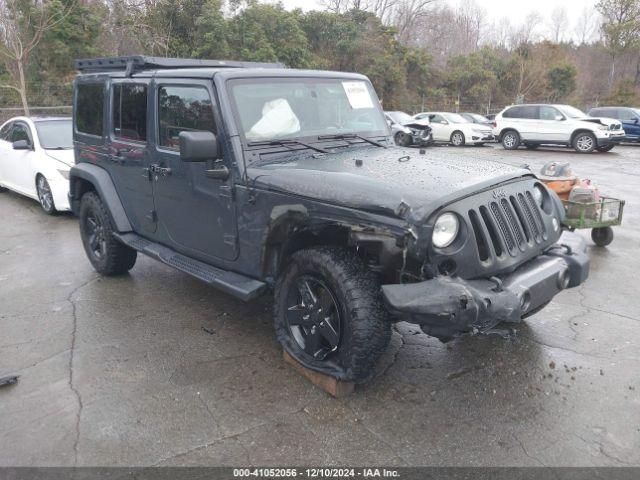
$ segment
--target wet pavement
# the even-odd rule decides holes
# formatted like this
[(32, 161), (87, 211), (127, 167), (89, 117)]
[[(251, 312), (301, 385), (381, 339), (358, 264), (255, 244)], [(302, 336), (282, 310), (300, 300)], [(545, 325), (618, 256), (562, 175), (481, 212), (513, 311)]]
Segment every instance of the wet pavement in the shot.
[(407, 324), (395, 326), (391, 344), (373, 380), (346, 399), (336, 400), (311, 385), (283, 361), (273, 333), (269, 298), (247, 305), (141, 255), (129, 276), (102, 279), (93, 271), (81, 247), (76, 220), (68, 215), (46, 217), (35, 202), (7, 192), (0, 195), (0, 377), (18, 373), (18, 384), (0, 389), (0, 465), (235, 465), (294, 465), (615, 466), (640, 465), (640, 223), (640, 147), (620, 147), (608, 154), (578, 155), (566, 149), (508, 152), (496, 147), (468, 148), (437, 147), (426, 154), (488, 158), (515, 165), (528, 164), (537, 170), (546, 160), (569, 160), (578, 175), (595, 179), (603, 192), (627, 199), (624, 226), (615, 229), (615, 241), (607, 248), (590, 247), (591, 277), (583, 287), (563, 292), (543, 311), (515, 327), (515, 333), (505, 337), (497, 335), (465, 337), (444, 345)]

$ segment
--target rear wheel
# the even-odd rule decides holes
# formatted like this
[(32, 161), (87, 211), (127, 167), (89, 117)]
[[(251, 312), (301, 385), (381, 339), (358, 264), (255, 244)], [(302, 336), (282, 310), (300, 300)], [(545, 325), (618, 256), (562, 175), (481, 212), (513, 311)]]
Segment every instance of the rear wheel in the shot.
[(610, 244), (613, 240), (614, 236), (613, 229), (610, 227), (602, 227), (600, 228), (596, 228), (592, 229), (591, 235), (592, 239), (596, 245), (600, 247), (604, 247)]
[(578, 153), (582, 153), (587, 154), (593, 152), (597, 145), (595, 136), (589, 132), (579, 132), (574, 138), (573, 143), (573, 147)]
[(346, 381), (362, 380), (369, 376), (376, 362), (387, 346), (391, 333), (391, 324), (382, 300), (379, 280), (351, 250), (333, 247), (318, 247), (299, 251), (293, 254), (278, 278), (275, 289), (274, 320), (277, 337), (285, 350), (306, 367)]
[(451, 136), (450, 139), (451, 143), (455, 146), (459, 147), (460, 146), (464, 146), (465, 144), (465, 137), (462, 131), (454, 131)]
[(38, 199), (41, 206), (44, 212), (49, 215), (55, 215), (57, 212), (55, 206), (52, 192), (47, 180), (42, 174), (38, 174), (36, 178), (36, 187)]
[(600, 152), (605, 153), (611, 151), (614, 147), (616, 145), (607, 145), (605, 146), (601, 146), (597, 147), (597, 150)]
[(514, 150), (518, 148), (520, 144), (520, 135), (515, 131), (511, 130), (506, 132), (502, 135), (502, 144), (504, 149), (510, 150)]
[(86, 254), (96, 271), (107, 276), (123, 274), (130, 270), (135, 264), (137, 257), (137, 251), (119, 242), (113, 235), (115, 230), (108, 212), (98, 195), (93, 192), (88, 192), (82, 197), (79, 212), (79, 221), (81, 237)]

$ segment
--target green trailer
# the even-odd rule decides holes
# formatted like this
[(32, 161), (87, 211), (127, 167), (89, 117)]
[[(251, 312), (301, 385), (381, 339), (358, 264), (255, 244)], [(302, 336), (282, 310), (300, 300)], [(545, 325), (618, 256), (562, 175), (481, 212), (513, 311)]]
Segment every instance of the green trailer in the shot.
[(565, 227), (572, 231), (576, 229), (592, 229), (591, 236), (595, 244), (601, 247), (609, 245), (613, 240), (614, 235), (611, 227), (616, 226), (621, 224), (625, 201), (619, 199), (608, 197), (600, 197), (599, 201), (586, 203), (563, 200), (566, 214), (563, 224)]

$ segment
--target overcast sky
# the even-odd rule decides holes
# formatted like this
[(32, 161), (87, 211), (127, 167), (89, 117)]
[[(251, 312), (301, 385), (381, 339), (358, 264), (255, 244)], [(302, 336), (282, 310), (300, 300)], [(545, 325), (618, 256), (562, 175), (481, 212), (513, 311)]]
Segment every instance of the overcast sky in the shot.
[[(532, 11), (536, 11), (540, 13), (543, 18), (547, 19), (555, 8), (559, 6), (567, 9), (571, 29), (573, 29), (576, 18), (585, 6), (593, 8), (598, 0), (476, 0), (476, 3), (482, 7), (487, 13), (487, 20), (490, 22), (499, 20), (505, 17), (510, 18), (512, 24), (516, 24), (522, 23), (528, 14)], [(320, 0), (281, 0), (286, 9), (301, 8), (304, 10), (321, 9), (321, 4)], [(460, 0), (436, 0), (450, 5), (458, 5)], [(267, 0), (271, 3), (277, 3), (277, 0)]]

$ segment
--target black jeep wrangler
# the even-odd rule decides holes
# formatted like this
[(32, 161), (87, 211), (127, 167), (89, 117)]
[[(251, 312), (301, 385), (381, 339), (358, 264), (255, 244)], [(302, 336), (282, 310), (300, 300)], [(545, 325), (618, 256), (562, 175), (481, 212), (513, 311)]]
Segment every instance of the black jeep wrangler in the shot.
[(500, 322), (516, 322), (544, 307), (559, 291), (585, 282), (589, 265), (583, 242), (576, 235), (562, 232), (563, 204), (528, 171), (472, 158), (437, 158), (435, 153), (396, 147), (375, 92), (366, 77), (348, 73), (292, 70), (273, 64), (157, 58), (136, 56), (76, 61), (80, 73), (74, 84), (74, 140), (77, 165), (70, 171), (70, 196), (86, 253), (96, 270), (105, 275), (123, 274), (134, 266), (138, 251), (247, 301), (273, 290), (275, 331), (284, 349), (305, 366), (345, 380), (364, 380), (389, 342), (392, 322), (405, 320), (419, 325), (424, 332), (445, 341), (463, 333), (487, 331)]

